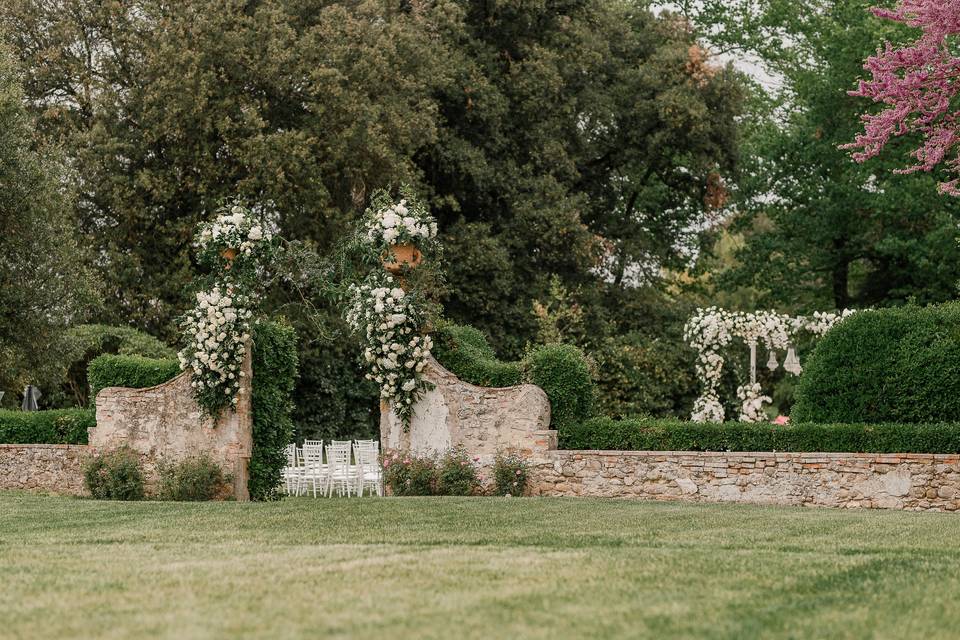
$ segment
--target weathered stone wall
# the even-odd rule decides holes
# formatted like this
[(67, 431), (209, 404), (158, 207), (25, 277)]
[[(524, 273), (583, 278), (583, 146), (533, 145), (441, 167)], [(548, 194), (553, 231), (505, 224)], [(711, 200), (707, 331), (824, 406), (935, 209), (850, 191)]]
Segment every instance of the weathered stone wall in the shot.
[(148, 491), (155, 487), (157, 463), (171, 463), (202, 453), (208, 454), (233, 480), (233, 496), (240, 501), (248, 499), (248, 464), (252, 450), (251, 362), (248, 348), (235, 411), (225, 410), (216, 422), (205, 416), (193, 397), (189, 371), (163, 384), (145, 389), (107, 388), (99, 392), (96, 399), (97, 426), (89, 430), (89, 445), (100, 452), (127, 446), (140, 453), (147, 477)]
[(602, 451), (540, 450), (531, 457), (532, 494), (552, 496), (593, 496), (673, 500), (864, 508), (952, 511), (960, 509), (960, 456), (951, 454), (768, 453)]
[(419, 453), (439, 453), (462, 445), (471, 455), (479, 457), (481, 467), (489, 467), (498, 451), (513, 451), (532, 456), (534, 451), (556, 447), (555, 432), (548, 430), (550, 422), (550, 406), (546, 394), (537, 386), (527, 384), (503, 388), (480, 387), (464, 382), (431, 357), (424, 371), (424, 378), (434, 386), (416, 403), (409, 430), (405, 431), (399, 418), (385, 405), (381, 407), (381, 438), (384, 449), (410, 450)]
[(0, 491), (10, 489), (54, 493), (64, 495), (88, 495), (84, 486), (82, 469), (90, 451), (89, 447), (84, 445), (41, 444), (0, 444)]

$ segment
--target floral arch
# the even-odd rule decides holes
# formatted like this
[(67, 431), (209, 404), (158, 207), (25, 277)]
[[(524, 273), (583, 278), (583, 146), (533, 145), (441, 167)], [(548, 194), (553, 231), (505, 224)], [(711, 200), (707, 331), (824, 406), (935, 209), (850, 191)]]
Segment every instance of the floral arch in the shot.
[(783, 367), (795, 376), (803, 371), (794, 349), (796, 338), (803, 333), (819, 338), (842, 319), (852, 314), (854, 310), (844, 310), (840, 312), (816, 312), (811, 316), (790, 316), (771, 311), (739, 312), (713, 307), (698, 309), (685, 325), (684, 338), (697, 352), (696, 373), (702, 387), (701, 393), (694, 404), (691, 420), (695, 422), (723, 422), (725, 414), (717, 392), (725, 360), (721, 351), (735, 339), (742, 340), (750, 350), (750, 381), (737, 387), (737, 395), (741, 402), (739, 420), (745, 422), (759, 422), (765, 419), (763, 404), (772, 402), (771, 398), (763, 394), (760, 384), (756, 380), (756, 364), (757, 346), (762, 342), (769, 352), (768, 366), (772, 371), (779, 366), (776, 357), (777, 350), (787, 350)]

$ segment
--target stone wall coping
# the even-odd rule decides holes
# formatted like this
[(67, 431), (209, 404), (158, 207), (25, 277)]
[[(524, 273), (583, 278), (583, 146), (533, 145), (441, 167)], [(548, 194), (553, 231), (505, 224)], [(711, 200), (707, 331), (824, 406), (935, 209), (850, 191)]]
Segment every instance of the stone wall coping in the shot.
[(827, 452), (784, 452), (780, 451), (752, 452), (732, 451), (728, 452), (683, 450), (675, 451), (645, 450), (578, 450), (556, 449), (556, 453), (566, 456), (641, 457), (687, 457), (720, 458), (753, 457), (774, 458), (778, 457), (801, 458), (815, 458), (836, 460), (841, 459), (872, 459), (881, 462), (920, 461), (960, 461), (960, 454), (902, 453)]
[(106, 387), (100, 390), (97, 395), (98, 398), (106, 392), (110, 392), (110, 395), (135, 395), (153, 391), (173, 385), (181, 378), (185, 376), (190, 375), (190, 371), (183, 371), (172, 378), (162, 383), (149, 387), (136, 388), (124, 387)]
[(0, 445), (0, 449), (47, 449), (70, 450), (86, 451), (90, 449), (90, 445), (62, 444), (48, 444), (40, 443), (28, 444), (2, 443)]

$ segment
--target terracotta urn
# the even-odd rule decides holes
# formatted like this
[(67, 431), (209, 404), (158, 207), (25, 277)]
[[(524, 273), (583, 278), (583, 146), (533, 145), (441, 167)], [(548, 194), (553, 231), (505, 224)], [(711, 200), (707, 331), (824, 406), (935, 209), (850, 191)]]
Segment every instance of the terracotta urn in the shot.
[(390, 246), (387, 253), (383, 256), (382, 261), (384, 268), (392, 274), (397, 274), (401, 272), (404, 267), (415, 268), (422, 260), (422, 255), (418, 248), (412, 244), (399, 244)]

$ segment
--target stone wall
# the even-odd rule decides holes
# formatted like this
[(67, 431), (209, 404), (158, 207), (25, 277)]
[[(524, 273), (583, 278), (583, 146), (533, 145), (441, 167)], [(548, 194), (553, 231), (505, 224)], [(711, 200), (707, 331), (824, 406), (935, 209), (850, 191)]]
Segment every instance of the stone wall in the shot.
[(438, 453), (462, 446), (473, 456), (479, 457), (481, 467), (490, 467), (497, 451), (514, 451), (529, 455), (538, 450), (556, 448), (555, 432), (548, 430), (550, 422), (550, 406), (546, 394), (537, 386), (527, 384), (502, 388), (486, 388), (463, 382), (431, 357), (424, 371), (424, 378), (434, 386), (416, 403), (409, 430), (405, 430), (399, 418), (385, 405), (381, 407), (381, 438), (383, 448), (393, 450), (409, 450), (419, 453)]
[(532, 494), (552, 496), (595, 496), (648, 499), (863, 508), (951, 511), (960, 509), (960, 456), (951, 454), (765, 453), (605, 451), (541, 450), (531, 457)]
[(0, 444), (0, 490), (20, 490), (55, 493), (65, 495), (87, 495), (83, 481), (83, 466), (90, 453), (89, 447), (84, 445), (34, 444)]
[(96, 397), (96, 427), (89, 430), (89, 445), (101, 452), (127, 445), (140, 454), (146, 471), (148, 491), (155, 487), (157, 463), (174, 462), (205, 452), (233, 479), (233, 497), (241, 501), (249, 498), (247, 487), (248, 471), (247, 467), (252, 451), (251, 361), (249, 345), (235, 411), (225, 410), (216, 422), (205, 416), (192, 395), (190, 372), (186, 372), (163, 384), (145, 389), (105, 388)]

